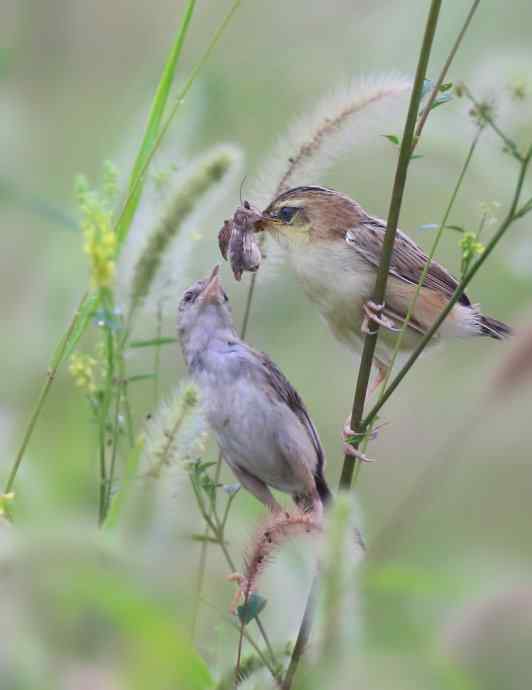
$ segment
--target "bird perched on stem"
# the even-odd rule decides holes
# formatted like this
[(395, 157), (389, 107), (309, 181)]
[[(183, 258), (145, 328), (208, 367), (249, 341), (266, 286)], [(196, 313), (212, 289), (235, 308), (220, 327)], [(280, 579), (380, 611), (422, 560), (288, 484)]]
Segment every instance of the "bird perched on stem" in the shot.
[(198, 281), (185, 292), (178, 307), (177, 326), (179, 339), (190, 375), (200, 389), (207, 420), (214, 433), (223, 456), (240, 483), (273, 511), (280, 511), (281, 507), (270, 491), (270, 487), (292, 495), (297, 504), (310, 507), (319, 519), (331, 495), (323, 474), (325, 458), (317, 431), (299, 395), (267, 355), (256, 351), (239, 338), (234, 327), (228, 299), (222, 287), (216, 266), (208, 279)]
[[(364, 336), (373, 321), (384, 328), (377, 342), (375, 364), (378, 370), (377, 386), (384, 378), (391, 361), (398, 333), (405, 320), (428, 257), (407, 235), (398, 230), (393, 252), (384, 305), (375, 305), (371, 301), (386, 228), (385, 222), (366, 213), (359, 204), (345, 195), (331, 189), (317, 186), (301, 186), (282, 193), (264, 211), (255, 229), (269, 232), (286, 250), (297, 277), (309, 299), (316, 303), (336, 338), (354, 351), (361, 352)], [(436, 261), (431, 261), (401, 345), (401, 353), (406, 354), (414, 348), (445, 306), (458, 284), (457, 280)], [(442, 325), (438, 337), (486, 335), (500, 340), (512, 332), (506, 324), (483, 315), (464, 293)]]

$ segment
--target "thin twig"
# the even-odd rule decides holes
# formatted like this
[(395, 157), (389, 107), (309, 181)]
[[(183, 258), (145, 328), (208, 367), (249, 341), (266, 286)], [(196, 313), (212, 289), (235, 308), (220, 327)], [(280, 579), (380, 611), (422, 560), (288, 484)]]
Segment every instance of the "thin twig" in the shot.
[[(411, 157), (413, 137), (426, 72), (441, 6), (441, 0), (432, 0), (426, 26), (401, 144), (384, 241), (373, 297), (374, 301), (379, 304), (383, 302), (405, 185), (408, 167)], [(351, 427), (355, 432), (359, 431), (363, 413), (365, 399), (369, 381), (378, 332), (378, 324), (373, 324), (373, 331), (366, 336), (356, 386), (351, 418)], [(283, 685), (283, 690), (290, 690), (299, 662), (308, 642), (314, 615), (314, 600), (318, 586), (316, 575), (307, 603), (295, 646)], [(350, 488), (355, 464), (354, 459), (346, 453), (344, 460), (339, 487), (342, 491)]]
[(107, 480), (106, 495), (103, 517), (100, 524), (103, 524), (111, 504), (112, 492), (112, 487), (113, 483), (119, 444), (120, 432), (119, 434), (120, 416), (120, 409), (122, 396), (123, 384), (121, 380), (120, 380), (117, 386), (113, 425), (112, 449), (111, 458)]
[[(395, 543), (397, 536), (396, 530), (399, 523), (398, 516), (403, 515), (407, 508), (412, 513), (414, 507), (418, 507), (422, 496), (422, 489), (429, 480), (434, 480), (438, 471), (443, 467), (449, 467), (449, 458), (457, 457), (456, 453), (451, 452), (456, 439), (472, 428), (473, 424), (481, 419), (477, 414), (474, 418), (465, 420), (458, 432), (454, 433), (450, 443), (446, 443), (437, 455), (441, 458), (432, 463), (421, 473), (408, 493), (402, 500), (385, 527), (381, 530), (370, 549), (373, 558), (381, 557), (388, 544)], [(522, 216), (523, 206), (518, 207), (526, 172), (532, 158), (532, 145), (521, 163), (513, 199), (508, 213), (484, 251), (465, 275), (452, 298), (454, 305), (469, 283), (486, 259), (486, 254), (490, 254), (512, 224)], [(393, 389), (397, 387), (417, 358), (422, 350), (416, 350), (392, 383)], [(363, 426), (370, 424), (393, 391), (390, 387), (384, 396), (370, 412), (364, 421)], [(435, 333), (453, 306), (446, 308), (433, 327)]]
[(463, 181), (468, 169), (477, 145), (482, 129), (478, 129), (476, 134), (469, 148), (466, 158), (459, 175), (443, 217), (438, 229), (424, 266), (413, 297), (408, 308), (406, 316), (399, 333), (397, 337), (392, 357), (384, 383), (381, 395), (382, 396), (386, 388), (402, 343), (405, 333), (412, 318), (422, 286), (423, 286), (430, 266), (440, 242)]
[[(244, 637), (249, 644), (253, 648), (264, 665), (270, 672), (275, 681), (278, 682), (278, 675), (276, 669), (267, 658), (251, 635), (244, 629)], [(240, 625), (229, 616), (222, 614), (218, 607), (203, 597), (200, 601), (219, 613), (227, 623), (239, 634), (240, 632)]]
[[(374, 291), (372, 299), (378, 305), (384, 301), (386, 286), (406, 180), (408, 167), (411, 157), (413, 135), (425, 76), (441, 5), (441, 0), (432, 0), (408, 112), (403, 134), (389, 212), (381, 257)], [(366, 335), (356, 386), (351, 418), (351, 428), (356, 432), (363, 431), (361, 423), (366, 395), (369, 382), (378, 333), (378, 324), (373, 322), (369, 325), (372, 332)], [(346, 490), (350, 488), (356, 463), (354, 457), (345, 454), (340, 482), (340, 489)], [(359, 447), (355, 441), (354, 446)]]
[(157, 404), (159, 397), (160, 362), (160, 341), (162, 334), (162, 305), (160, 301), (157, 305), (156, 320), (156, 336), (157, 344), (155, 344), (153, 370), (155, 375), (154, 378), (154, 404)]
[(473, 95), (469, 88), (465, 84), (461, 84), (465, 96), (473, 103), (478, 112), (481, 126), (485, 122), (497, 135), (502, 140), (506, 147), (519, 162), (524, 163), (525, 157), (520, 152), (515, 142), (500, 129), (491, 115), (488, 108), (484, 107)]
[(4, 493), (10, 493), (13, 487), (15, 479), (34, 429), (57, 373), (57, 371), (62, 362), (69, 340), (77, 324), (82, 308), (85, 303), (87, 298), (87, 294), (85, 294), (74, 314), (56, 352), (53, 357), (49, 368), (47, 374), (46, 380), (42, 388), (31, 416), (28, 422), (23, 438), (4, 488)]
[(415, 132), (412, 150), (414, 150), (420, 138), (428, 117), (449, 69), (459, 48), (472, 19), (478, 7), (480, 0), (475, 0), (458, 35), (446, 61), (434, 86), (419, 119), (418, 125)]
[[(232, 573), (236, 572), (236, 565), (229, 551), (225, 542), (225, 529), (226, 515), (224, 516), (225, 521), (221, 521), (216, 508), (215, 499), (215, 494), (211, 500), (211, 505), (207, 508), (200, 489), (191, 478), (191, 483), (197, 502), (200, 511), (207, 527), (207, 533), (210, 530), (221, 550)], [(263, 625), (260, 620), (259, 616), (255, 616), (255, 620), (261, 634), (274, 663), (276, 663), (274, 652)], [(198, 613), (195, 612), (195, 618)]]
[[(479, 128), (469, 149), (448, 205), (440, 224), (420, 277), (413, 297), (409, 305), (406, 316), (396, 340), (393, 352), (379, 396), (378, 400), (380, 401), (385, 393), (407, 329), (414, 313), (418, 298), (429, 268), (440, 242), (451, 212), (469, 166), (480, 136), (483, 130)], [(364, 436), (361, 440), (360, 447), (363, 453), (365, 452), (371, 432), (372, 427), (375, 420), (368, 426)], [(356, 481), (357, 475), (360, 465), (358, 465), (354, 476)]]
[(365, 431), (370, 423), (375, 419), (378, 413), (407, 374), (458, 301), (477, 272), (487, 259), (512, 223), (521, 216), (521, 211), (518, 207), (525, 176), (532, 156), (532, 147), (530, 147), (521, 164), (515, 192), (510, 208), (507, 215), (492, 238), (487, 244), (484, 250), (460, 282), (449, 301), (431, 327), (423, 337), (405, 364), (395, 377), (382, 397), (370, 411), (361, 424), (360, 431)]

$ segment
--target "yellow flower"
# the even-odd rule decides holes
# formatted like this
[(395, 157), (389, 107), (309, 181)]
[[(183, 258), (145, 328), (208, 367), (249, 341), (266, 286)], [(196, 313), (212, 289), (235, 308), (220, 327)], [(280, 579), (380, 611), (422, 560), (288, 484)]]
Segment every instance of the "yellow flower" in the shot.
[(95, 192), (89, 189), (86, 181), (82, 178), (78, 180), (77, 189), (78, 200), (82, 215), (81, 226), (84, 236), (84, 243), (83, 248), (89, 259), (91, 283), (93, 289), (107, 288), (112, 286), (115, 274), (115, 258), (117, 246), (117, 241), (112, 222), (112, 212), (108, 210), (106, 201)]
[(96, 392), (97, 388), (95, 381), (94, 369), (97, 363), (95, 359), (90, 356), (79, 353), (75, 353), (70, 357), (69, 371), (76, 385), (77, 386), (88, 394), (92, 394)]

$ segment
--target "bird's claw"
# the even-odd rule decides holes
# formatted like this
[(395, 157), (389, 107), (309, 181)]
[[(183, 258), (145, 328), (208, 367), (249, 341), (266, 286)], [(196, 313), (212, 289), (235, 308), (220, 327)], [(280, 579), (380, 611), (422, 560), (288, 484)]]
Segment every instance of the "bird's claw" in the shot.
[(351, 429), (351, 416), (348, 416), (344, 424), (342, 435), (344, 451), (349, 456), (354, 457), (363, 462), (375, 462), (375, 459), (369, 458), (358, 449), (353, 446), (348, 440), (353, 438), (353, 437), (361, 439), (374, 440), (377, 438), (380, 428), (385, 424), (380, 424), (368, 431), (356, 432)]
[(364, 317), (361, 329), (364, 334), (374, 335), (376, 331), (370, 329), (370, 323), (372, 322), (391, 332), (398, 332), (401, 330), (395, 326), (393, 321), (382, 314), (386, 304), (377, 304), (369, 299), (363, 306)]
[(342, 437), (344, 442), (347, 442), (349, 438), (355, 437), (366, 438), (369, 440), (375, 440), (378, 436), (379, 430), (387, 423), (385, 422), (380, 424), (368, 431), (356, 432), (351, 429), (351, 414), (346, 419), (342, 432)]
[(367, 457), (364, 453), (357, 448), (348, 443), (343, 444), (344, 453), (349, 456), (353, 457), (362, 462), (367, 463), (372, 463), (376, 461), (375, 459)]
[(235, 582), (238, 586), (238, 587), (231, 601), (229, 610), (231, 614), (235, 614), (240, 602), (245, 596), (245, 592), (247, 585), (247, 581), (246, 577), (237, 572), (227, 575), (227, 580), (231, 582)]

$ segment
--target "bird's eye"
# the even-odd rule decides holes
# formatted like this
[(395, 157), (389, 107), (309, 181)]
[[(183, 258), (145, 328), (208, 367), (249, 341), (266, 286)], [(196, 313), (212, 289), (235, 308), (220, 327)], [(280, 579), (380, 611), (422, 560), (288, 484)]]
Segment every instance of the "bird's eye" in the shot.
[(191, 291), (184, 293), (183, 301), (187, 303), (189, 303), (193, 301), (194, 299), (194, 293)]
[(224, 299), (224, 303), (227, 303), (229, 298), (228, 297), (225, 291), (223, 291)]
[(280, 209), (278, 213), (278, 217), (282, 222), (286, 223), (290, 223), (299, 209), (298, 207), (293, 207), (285, 206)]

